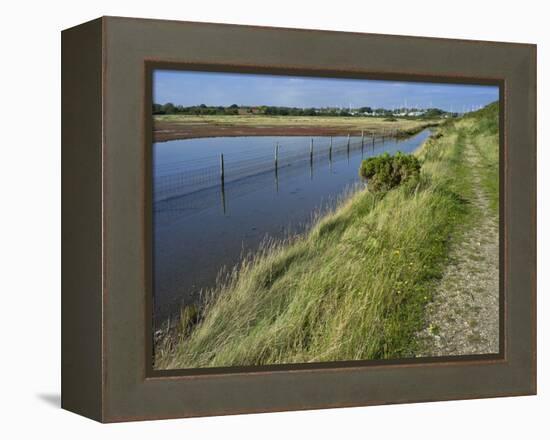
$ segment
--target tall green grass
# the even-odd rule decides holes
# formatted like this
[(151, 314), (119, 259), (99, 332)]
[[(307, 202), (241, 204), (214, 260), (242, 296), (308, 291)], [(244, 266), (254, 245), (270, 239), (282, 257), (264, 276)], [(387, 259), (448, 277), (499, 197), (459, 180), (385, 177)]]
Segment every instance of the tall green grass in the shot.
[(401, 358), (415, 356), (414, 333), (424, 326), (424, 305), (431, 300), (432, 288), (445, 267), (450, 236), (459, 233), (472, 216), (467, 200), (472, 190), (464, 155), (467, 134), (460, 123), (448, 123), (426, 142), (418, 156), (423, 163), (420, 177), (382, 194), (361, 190), (353, 194), (332, 212), (317, 221), (307, 234), (287, 241), (268, 244), (238, 267), (210, 294), (196, 325), (165, 338), (156, 348), (155, 368), (164, 369), (275, 364), (346, 360)]
[(480, 171), (481, 181), (484, 191), (489, 200), (490, 206), (495, 214), (498, 213), (499, 199), (499, 124), (498, 126), (499, 105), (497, 101), (478, 111), (467, 116), (464, 121), (465, 129), (468, 133), (479, 156), (478, 166)]

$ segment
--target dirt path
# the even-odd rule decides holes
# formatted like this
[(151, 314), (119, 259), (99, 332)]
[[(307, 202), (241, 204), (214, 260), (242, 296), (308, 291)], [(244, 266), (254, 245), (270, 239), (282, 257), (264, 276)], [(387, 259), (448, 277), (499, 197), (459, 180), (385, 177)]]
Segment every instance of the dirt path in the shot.
[(474, 186), (474, 194), (470, 201), (476, 209), (474, 224), (463, 236), (451, 245), (450, 262), (434, 294), (434, 301), (427, 306), (427, 327), (417, 335), (420, 349), (418, 356), (439, 356), (498, 353), (499, 349), (499, 267), (498, 263), (499, 247), (499, 235), (498, 216), (489, 208), (489, 202), (480, 184), (479, 165), (479, 153), (466, 137), (465, 158), (471, 167)]

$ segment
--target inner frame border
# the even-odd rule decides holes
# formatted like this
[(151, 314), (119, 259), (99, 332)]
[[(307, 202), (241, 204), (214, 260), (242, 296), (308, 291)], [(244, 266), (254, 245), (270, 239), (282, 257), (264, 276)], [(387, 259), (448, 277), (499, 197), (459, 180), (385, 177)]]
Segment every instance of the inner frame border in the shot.
[[(505, 239), (506, 235), (505, 208), (506, 204), (505, 183), (506, 162), (508, 157), (505, 131), (506, 115), (506, 82), (504, 78), (481, 77), (457, 75), (436, 75), (413, 73), (397, 73), (370, 71), (362, 69), (307, 69), (300, 67), (281, 65), (206, 63), (148, 58), (144, 60), (143, 79), (143, 133), (145, 157), (145, 185), (144, 204), (146, 256), (145, 267), (146, 294), (145, 303), (145, 380), (172, 379), (188, 379), (198, 376), (218, 377), (232, 375), (252, 375), (268, 373), (300, 371), (317, 371), (369, 369), (378, 369), (387, 366), (412, 367), (424, 364), (431, 365), (461, 365), (506, 363), (506, 304), (505, 281), (506, 271), (505, 264), (508, 247)], [(153, 179), (152, 175), (153, 159), (153, 119), (151, 111), (153, 102), (152, 95), (154, 70), (194, 71), (201, 72), (249, 74), (322, 78), (393, 81), (466, 85), (495, 86), (499, 88), (499, 353), (378, 360), (359, 360), (282, 364), (259, 366), (243, 366), (158, 370), (153, 368), (153, 303), (154, 287), (153, 254), (154, 235), (153, 228)]]

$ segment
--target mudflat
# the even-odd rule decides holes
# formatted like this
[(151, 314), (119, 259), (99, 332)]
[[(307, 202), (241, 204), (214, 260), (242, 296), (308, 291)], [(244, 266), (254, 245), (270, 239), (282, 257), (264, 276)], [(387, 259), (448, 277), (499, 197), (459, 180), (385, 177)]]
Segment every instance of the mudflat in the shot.
[(302, 117), (251, 115), (223, 116), (165, 115), (156, 115), (153, 121), (153, 137), (155, 142), (160, 142), (172, 140), (209, 137), (256, 136), (343, 136), (347, 135), (358, 136), (363, 132), (367, 135), (396, 134), (408, 135), (418, 131), (427, 126), (439, 124), (440, 120), (412, 119), (394, 119), (355, 117)]

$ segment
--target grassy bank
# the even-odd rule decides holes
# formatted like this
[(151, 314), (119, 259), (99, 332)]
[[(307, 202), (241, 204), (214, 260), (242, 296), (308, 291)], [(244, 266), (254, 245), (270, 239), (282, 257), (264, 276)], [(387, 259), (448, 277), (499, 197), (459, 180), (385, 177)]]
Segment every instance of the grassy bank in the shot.
[[(493, 116), (487, 112), (472, 116), (470, 120), (446, 123), (428, 140), (419, 153), (422, 169), (419, 181), (406, 183), (385, 193), (372, 193), (364, 189), (352, 195), (335, 210), (318, 221), (307, 234), (288, 242), (271, 244), (236, 268), (231, 275), (211, 296), (194, 325), (194, 313), (184, 311), (178, 333), (164, 339), (156, 348), (155, 367), (161, 369), (310, 362), (363, 359), (383, 359), (415, 356), (416, 350), (414, 334), (425, 325), (424, 309), (446, 264), (450, 237), (460, 234), (466, 224), (473, 221), (472, 210), (466, 202), (472, 191), (469, 170), (464, 161), (465, 142), (473, 135), (477, 140), (489, 135), (490, 126), (484, 123)], [(487, 177), (487, 186), (494, 185)]]
[(490, 105), (464, 118), (461, 126), (467, 133), (479, 157), (479, 163), (477, 164), (481, 172), (481, 183), (486, 196), (489, 200), (490, 206), (494, 214), (498, 214), (499, 196), (499, 146), (498, 105)]

